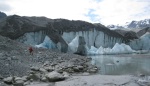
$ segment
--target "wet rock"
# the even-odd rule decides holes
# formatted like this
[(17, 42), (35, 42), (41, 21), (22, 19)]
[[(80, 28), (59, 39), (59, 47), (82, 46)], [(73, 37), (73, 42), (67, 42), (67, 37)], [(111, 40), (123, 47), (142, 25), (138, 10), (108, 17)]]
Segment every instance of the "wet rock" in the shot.
[(60, 81), (65, 79), (65, 77), (59, 73), (55, 71), (52, 72), (47, 74), (46, 77), (48, 80), (53, 82)]

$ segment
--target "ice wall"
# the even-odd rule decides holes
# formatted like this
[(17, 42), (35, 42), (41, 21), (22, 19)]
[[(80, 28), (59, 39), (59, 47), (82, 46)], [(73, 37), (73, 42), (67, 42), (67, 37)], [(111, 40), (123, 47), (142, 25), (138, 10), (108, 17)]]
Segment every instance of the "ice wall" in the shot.
[(122, 43), (122, 39), (120, 38), (112, 37), (108, 35), (101, 31), (91, 30), (93, 31), (86, 31), (72, 32), (64, 32), (62, 36), (64, 40), (68, 43), (69, 43), (73, 40), (71, 39), (74, 39), (77, 35), (80, 36), (84, 37), (86, 43), (88, 47), (93, 46), (97, 47), (97, 48), (101, 46), (106, 47), (112, 47), (116, 44), (114, 43)]
[(130, 45), (132, 49), (137, 50), (150, 50), (150, 33), (148, 32), (146, 33), (138, 39), (133, 40), (128, 44)]
[(21, 42), (22, 43), (33, 45), (36, 45), (42, 43), (46, 35), (45, 34), (43, 31), (38, 31), (40, 32), (32, 32), (26, 33), (22, 36), (17, 39), (17, 41)]
[[(117, 43), (122, 43), (122, 39), (118, 37), (119, 38), (115, 37), (112, 37), (108, 35), (101, 31), (97, 31), (93, 29), (94, 30), (89, 31), (85, 31), (71, 32), (63, 32), (62, 37), (66, 42), (67, 43), (69, 48), (68, 47), (68, 51), (74, 52), (77, 51), (78, 45), (78, 39), (79, 41), (78, 37), (81, 36), (84, 38), (86, 45), (87, 46), (85, 46), (87, 50), (92, 46), (98, 48), (101, 46), (101, 47), (105, 48), (109, 47), (111, 48)], [(33, 46), (37, 45), (37, 47), (42, 47), (52, 49), (56, 48), (60, 50), (61, 48), (61, 44), (59, 44), (59, 42), (56, 44), (54, 44), (54, 43), (50, 38), (46, 36), (45, 32), (41, 31), (37, 32), (32, 32), (24, 34), (23, 36), (17, 39), (17, 41), (27, 44), (33, 45)], [(92, 50), (91, 52), (93, 52)]]

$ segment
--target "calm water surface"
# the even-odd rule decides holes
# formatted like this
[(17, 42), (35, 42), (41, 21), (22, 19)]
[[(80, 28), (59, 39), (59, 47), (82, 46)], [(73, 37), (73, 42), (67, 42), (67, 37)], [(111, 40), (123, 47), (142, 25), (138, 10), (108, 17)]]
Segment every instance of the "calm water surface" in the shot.
[(128, 54), (124, 55), (105, 55), (93, 56), (89, 56), (92, 57), (92, 64), (94, 64), (100, 68), (100, 69), (99, 73), (105, 75), (124, 75), (129, 74), (134, 75), (141, 74), (150, 75), (150, 54)]

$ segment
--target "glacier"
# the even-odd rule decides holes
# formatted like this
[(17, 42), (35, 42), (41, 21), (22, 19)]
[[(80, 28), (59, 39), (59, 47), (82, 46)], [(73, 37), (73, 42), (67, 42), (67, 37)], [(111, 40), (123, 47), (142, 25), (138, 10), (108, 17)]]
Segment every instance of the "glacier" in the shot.
[[(90, 50), (86, 44), (84, 45), (86, 49), (87, 53), (85, 54), (90, 55), (95, 55), (102, 54), (100, 55), (109, 54), (130, 54), (137, 51), (133, 50), (132, 50), (130, 46), (123, 43), (119, 44), (120, 43), (116, 43), (112, 48), (107, 47), (109, 48), (105, 48), (101, 46), (98, 48), (97, 48), (93, 46), (91, 46)], [(77, 51), (79, 44), (79, 35), (78, 35), (68, 44), (69, 48), (69, 50), (68, 48), (69, 52), (73, 52), (73, 53)]]
[[(62, 38), (66, 43), (68, 45), (67, 50), (69, 52), (74, 53), (78, 51), (78, 48), (79, 50), (84, 51), (87, 55), (94, 54), (119, 54), (126, 53), (124, 54), (134, 53), (138, 51), (136, 50), (150, 50), (150, 33), (148, 32), (146, 33), (138, 39), (131, 40), (129, 43), (125, 44), (122, 40), (121, 38), (117, 37), (110, 36), (101, 31), (97, 31), (94, 29), (95, 30), (87, 31), (67, 32), (63, 32), (61, 35)], [(62, 45), (60, 42), (56, 43), (47, 36), (44, 31), (41, 31), (37, 32), (32, 32), (24, 34), (23, 36), (18, 38), (17, 41), (27, 44), (29, 44), (33, 46), (46, 48), (49, 49), (56, 49), (61, 50)], [(81, 46), (79, 45), (79, 36), (80, 38), (80, 36), (84, 38), (85, 44), (83, 42), (83, 46)], [(79, 47), (80, 46), (80, 49), (79, 49)], [(85, 49), (82, 49), (83, 48)]]
[(137, 50), (150, 50), (150, 33), (148, 32), (147, 32), (138, 39), (132, 40), (129, 44), (132, 49)]
[(94, 46), (97, 47), (103, 46), (104, 47), (112, 47), (116, 44), (114, 43), (122, 43), (123, 42), (121, 38), (117, 37), (110, 36), (101, 31), (98, 31), (94, 29), (91, 31), (85, 31), (71, 32), (63, 32), (62, 37), (66, 42), (66, 43), (70, 43), (76, 36), (80, 36), (84, 37), (86, 44), (88, 47)]

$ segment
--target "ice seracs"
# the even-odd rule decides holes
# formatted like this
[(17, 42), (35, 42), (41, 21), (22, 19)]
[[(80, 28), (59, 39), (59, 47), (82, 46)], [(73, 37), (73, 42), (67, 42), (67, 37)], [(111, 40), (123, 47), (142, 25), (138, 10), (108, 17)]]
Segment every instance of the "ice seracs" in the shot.
[(134, 52), (134, 50), (132, 50), (130, 46), (122, 43), (123, 44), (120, 44), (116, 43), (113, 48), (103, 48), (102, 46), (98, 48), (98, 49), (92, 46), (90, 50), (89, 49), (88, 54), (129, 54)]

